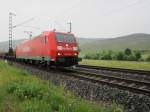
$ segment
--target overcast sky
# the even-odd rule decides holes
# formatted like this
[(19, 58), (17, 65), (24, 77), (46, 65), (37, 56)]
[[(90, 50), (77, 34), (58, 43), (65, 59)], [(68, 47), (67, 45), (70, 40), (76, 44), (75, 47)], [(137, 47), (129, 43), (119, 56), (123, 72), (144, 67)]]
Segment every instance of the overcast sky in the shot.
[(28, 35), (23, 32), (26, 31), (32, 31), (34, 36), (46, 30), (51, 30), (55, 28), (58, 31), (63, 31), (67, 32), (69, 30), (69, 26), (66, 22), (72, 21), (72, 31), (75, 35), (79, 37), (102, 38), (109, 38), (114, 37), (136, 33), (150, 33), (150, 0), (4, 0), (0, 0), (0, 15), (1, 13), (0, 20), (0, 41), (8, 40), (8, 15), (10, 11), (17, 15), (13, 18), (13, 26), (34, 17), (34, 20), (23, 25), (26, 26), (30, 26), (39, 27), (40, 29), (31, 28), (27, 27), (17, 27), (12, 31), (14, 32), (13, 39), (17, 39), (28, 38)]

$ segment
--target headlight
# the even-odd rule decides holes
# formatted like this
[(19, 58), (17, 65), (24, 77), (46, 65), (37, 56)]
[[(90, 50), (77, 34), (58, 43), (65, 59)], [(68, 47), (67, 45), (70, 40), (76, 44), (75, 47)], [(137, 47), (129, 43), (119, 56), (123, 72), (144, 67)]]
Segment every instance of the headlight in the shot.
[(60, 53), (56, 54), (59, 56), (62, 54)]
[(57, 50), (62, 50), (62, 46), (57, 46)]
[(73, 47), (73, 50), (76, 51), (78, 50), (78, 47)]
[(79, 54), (76, 53), (73, 55), (77, 56)]

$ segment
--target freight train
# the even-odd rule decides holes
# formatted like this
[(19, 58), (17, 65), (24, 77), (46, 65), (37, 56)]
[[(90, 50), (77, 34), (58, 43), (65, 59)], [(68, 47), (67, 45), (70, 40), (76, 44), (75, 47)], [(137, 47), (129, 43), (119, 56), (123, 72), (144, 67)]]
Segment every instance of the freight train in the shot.
[(16, 46), (16, 60), (29, 62), (32, 63), (41, 63), (47, 65), (51, 65), (66, 66), (70, 66), (77, 65), (80, 60), (81, 62), (81, 58), (77, 57), (79, 56), (79, 50), (77, 41), (73, 33), (65, 33), (53, 31), (47, 31), (45, 32), (44, 32), (38, 36), (32, 39), (22, 43), (21, 44)]

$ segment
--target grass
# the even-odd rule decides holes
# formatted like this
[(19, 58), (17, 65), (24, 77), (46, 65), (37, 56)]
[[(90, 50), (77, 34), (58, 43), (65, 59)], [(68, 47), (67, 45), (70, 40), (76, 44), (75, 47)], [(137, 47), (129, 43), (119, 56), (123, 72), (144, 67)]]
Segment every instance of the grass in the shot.
[(100, 60), (91, 60), (83, 59), (82, 62), (79, 63), (82, 64), (90, 65), (101, 66), (108, 67), (121, 68), (133, 69), (138, 70), (146, 70), (150, 71), (150, 62), (142, 62), (128, 61), (114, 61)]
[(71, 92), (67, 91), (64, 90), (64, 86), (62, 86), (58, 87), (47, 81), (42, 80), (34, 76), (26, 71), (18, 69), (14, 67), (7, 64), (0, 60), (0, 112), (122, 112), (122, 111), (121, 107), (115, 104), (110, 105), (100, 104), (99, 104), (92, 102), (87, 101), (80, 98), (75, 97)]

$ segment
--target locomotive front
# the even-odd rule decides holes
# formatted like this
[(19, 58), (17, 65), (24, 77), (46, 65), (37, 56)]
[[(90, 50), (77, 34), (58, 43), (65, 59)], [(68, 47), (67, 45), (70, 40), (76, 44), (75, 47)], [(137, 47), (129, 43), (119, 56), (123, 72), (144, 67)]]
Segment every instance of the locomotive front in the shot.
[(81, 60), (78, 58), (79, 52), (78, 45), (76, 39), (74, 35), (69, 33), (56, 33), (55, 37), (56, 39), (57, 52), (56, 53), (56, 63), (61, 65), (68, 66), (75, 65), (79, 63), (77, 62)]

